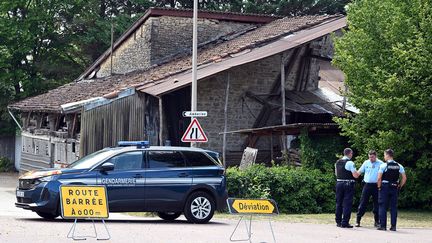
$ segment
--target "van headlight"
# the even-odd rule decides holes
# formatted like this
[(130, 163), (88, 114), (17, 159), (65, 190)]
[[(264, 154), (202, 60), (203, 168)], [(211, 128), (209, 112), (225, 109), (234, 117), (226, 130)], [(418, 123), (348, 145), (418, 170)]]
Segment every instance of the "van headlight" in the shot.
[(47, 176), (39, 178), (38, 181), (43, 182), (48, 182), (52, 180), (53, 178), (52, 174), (51, 176)]

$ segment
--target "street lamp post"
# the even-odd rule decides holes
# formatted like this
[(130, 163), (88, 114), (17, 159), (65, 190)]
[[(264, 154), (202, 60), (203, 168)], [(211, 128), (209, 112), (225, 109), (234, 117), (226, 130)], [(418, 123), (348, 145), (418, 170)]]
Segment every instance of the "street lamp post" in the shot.
[[(194, 0), (193, 9), (193, 33), (192, 54), (192, 83), (191, 88), (192, 86), (191, 95), (191, 111), (197, 111), (197, 44), (198, 40), (197, 39), (197, 29), (198, 7), (198, 0)], [(196, 143), (191, 143), (191, 147), (196, 147)], [(191, 117), (191, 121), (193, 118), (195, 117)]]

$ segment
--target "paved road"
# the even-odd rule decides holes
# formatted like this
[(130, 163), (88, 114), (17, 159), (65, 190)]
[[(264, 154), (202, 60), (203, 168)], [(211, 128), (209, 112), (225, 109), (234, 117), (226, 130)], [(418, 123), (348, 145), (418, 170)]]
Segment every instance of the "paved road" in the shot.
[[(211, 223), (204, 225), (194, 225), (186, 223), (184, 218), (174, 222), (165, 222), (156, 218), (140, 218), (128, 216), (121, 214), (111, 214), (107, 224), (112, 237), (109, 242), (186, 242), (190, 243), (197, 242), (229, 242), (229, 237), (236, 224), (236, 220), (220, 219), (214, 219)], [(0, 174), (0, 242), (73, 242), (65, 237), (74, 222), (59, 219), (52, 221), (43, 220), (34, 213), (20, 209), (14, 207), (15, 198), (14, 189), (16, 182), (15, 176), (11, 175)], [(331, 225), (319, 225), (283, 222), (279, 221), (273, 224), (277, 242), (375, 242), (383, 243), (388, 242), (432, 242), (432, 229), (412, 229), (402, 228), (397, 232), (381, 232), (371, 228), (341, 229)], [(252, 226), (253, 234), (253, 242), (273, 242), (267, 221), (254, 221)], [(85, 222), (78, 222), (77, 233), (89, 235), (93, 233), (91, 223)], [(246, 233), (243, 224), (237, 237), (244, 237)], [(98, 232), (104, 233), (102, 226), (99, 222), (97, 226)], [(93, 238), (86, 241), (95, 241)]]

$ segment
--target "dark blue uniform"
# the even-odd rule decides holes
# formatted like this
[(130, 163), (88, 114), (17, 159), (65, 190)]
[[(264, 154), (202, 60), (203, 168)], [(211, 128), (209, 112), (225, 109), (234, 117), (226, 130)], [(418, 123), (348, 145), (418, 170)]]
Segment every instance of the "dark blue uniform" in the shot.
[(366, 211), (367, 207), (370, 197), (372, 197), (373, 201), (373, 212), (374, 216), (375, 226), (379, 226), (379, 217), (378, 210), (379, 212), (378, 197), (378, 190), (377, 185), (379, 166), (384, 163), (379, 160), (374, 161), (366, 160), (359, 169), (359, 173), (364, 174), (364, 183), (358, 209), (357, 218), (357, 226), (360, 226), (360, 222)]
[(336, 162), (335, 166), (336, 170), (336, 175), (337, 179), (336, 186), (336, 215), (335, 219), (338, 226), (345, 227), (349, 226), (349, 221), (351, 216), (352, 206), (354, 191), (355, 179), (352, 174), (352, 172), (356, 172), (355, 167), (353, 162), (348, 159), (350, 158), (344, 157)]
[(381, 229), (382, 228), (386, 229), (387, 221), (387, 208), (390, 207), (391, 221), (391, 227), (395, 229), (397, 221), (397, 204), (399, 191), (398, 186), (399, 180), (399, 176), (401, 173), (405, 173), (403, 166), (402, 166), (394, 161), (388, 161), (387, 164), (382, 164), (380, 167), (379, 173), (382, 173), (382, 183), (381, 188), (379, 192), (379, 216)]

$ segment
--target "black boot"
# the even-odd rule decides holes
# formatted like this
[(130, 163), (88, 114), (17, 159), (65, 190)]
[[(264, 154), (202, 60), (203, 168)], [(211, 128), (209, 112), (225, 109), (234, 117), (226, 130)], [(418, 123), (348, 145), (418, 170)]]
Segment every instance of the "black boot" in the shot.
[(356, 225), (354, 226), (359, 227), (361, 227), (360, 222), (361, 222), (361, 218), (359, 217), (357, 217), (356, 221)]
[(375, 223), (374, 221), (374, 227), (378, 228), (379, 226), (380, 228), (379, 220), (379, 216), (376, 214), (374, 214), (374, 219)]
[(349, 224), (345, 225), (342, 225), (341, 228), (353, 228), (353, 226)]

